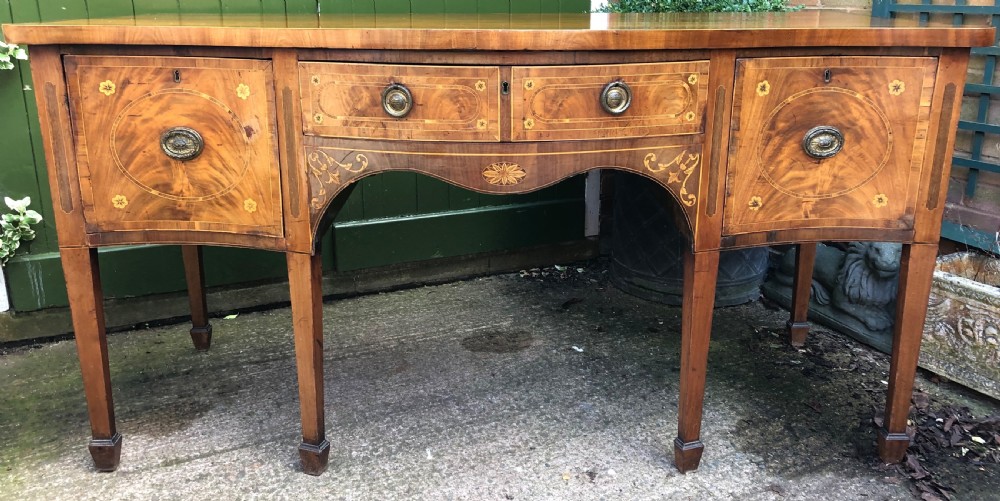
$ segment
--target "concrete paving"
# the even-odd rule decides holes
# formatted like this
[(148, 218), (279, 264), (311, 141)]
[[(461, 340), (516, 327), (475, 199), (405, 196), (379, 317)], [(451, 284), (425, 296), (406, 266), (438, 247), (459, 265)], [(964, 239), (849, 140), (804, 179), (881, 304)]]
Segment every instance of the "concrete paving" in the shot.
[[(0, 355), (0, 499), (635, 499), (911, 499), (906, 483), (893, 471), (874, 468), (872, 410), (884, 389), (885, 357), (876, 354), (871, 366), (859, 362), (866, 349), (839, 336), (820, 333), (829, 370), (815, 371), (815, 354), (786, 347), (779, 335), (787, 315), (756, 303), (716, 311), (702, 436), (707, 446), (700, 470), (682, 476), (673, 467), (672, 440), (676, 432), (680, 309), (642, 301), (609, 287), (600, 264), (590, 263), (541, 276), (502, 275), (328, 302), (324, 307), (327, 427), (332, 448), (328, 472), (317, 478), (300, 473), (297, 462), (298, 410), (289, 309), (285, 308), (214, 320), (213, 348), (205, 354), (192, 350), (185, 324), (110, 335), (109, 348), (119, 430), (125, 436), (120, 470), (107, 474), (94, 472), (85, 446), (89, 433), (74, 344), (69, 340)], [(845, 394), (839, 378), (863, 375), (872, 387)]]

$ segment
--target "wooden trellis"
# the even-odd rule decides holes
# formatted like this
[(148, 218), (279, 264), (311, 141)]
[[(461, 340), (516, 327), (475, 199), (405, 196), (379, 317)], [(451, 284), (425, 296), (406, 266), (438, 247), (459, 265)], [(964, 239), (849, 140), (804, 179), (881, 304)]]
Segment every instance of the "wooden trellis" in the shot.
[[(965, 197), (970, 198), (975, 195), (980, 172), (985, 171), (1000, 173), (1000, 164), (983, 160), (983, 147), (987, 134), (1000, 136), (1000, 124), (988, 122), (992, 95), (1000, 95), (1000, 85), (994, 84), (994, 74), (1000, 52), (1000, 30), (993, 46), (972, 49), (973, 56), (984, 58), (984, 70), (981, 82), (968, 82), (965, 87), (965, 95), (977, 99), (976, 120), (960, 120), (958, 130), (972, 132), (971, 153), (969, 158), (953, 156), (953, 166), (968, 169)], [(989, 16), (993, 26), (1000, 26), (1000, 0), (995, 0), (993, 5), (967, 5), (967, 0), (957, 0), (951, 5), (932, 5), (930, 0), (923, 0), (918, 4), (901, 4), (894, 0), (873, 0), (872, 17), (889, 18), (899, 13), (917, 15), (921, 25), (928, 23), (932, 15), (950, 15), (953, 25), (965, 25), (967, 16)], [(972, 228), (946, 219), (942, 227), (943, 237), (1000, 254), (997, 234), (1000, 229)]]

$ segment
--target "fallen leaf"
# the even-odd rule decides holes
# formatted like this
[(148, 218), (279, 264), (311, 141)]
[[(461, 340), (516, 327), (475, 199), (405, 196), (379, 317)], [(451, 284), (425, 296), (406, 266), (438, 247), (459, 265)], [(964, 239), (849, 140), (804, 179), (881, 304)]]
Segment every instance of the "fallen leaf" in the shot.
[(230, 314), (232, 315), (227, 315), (222, 318), (225, 320), (229, 320), (236, 319), (238, 316), (238, 314)]
[(915, 454), (906, 454), (906, 466), (911, 470), (910, 477), (915, 480), (920, 480), (929, 476), (929, 473), (923, 468)]
[(979, 444), (986, 444), (986, 440), (978, 436), (970, 436), (971, 440)]

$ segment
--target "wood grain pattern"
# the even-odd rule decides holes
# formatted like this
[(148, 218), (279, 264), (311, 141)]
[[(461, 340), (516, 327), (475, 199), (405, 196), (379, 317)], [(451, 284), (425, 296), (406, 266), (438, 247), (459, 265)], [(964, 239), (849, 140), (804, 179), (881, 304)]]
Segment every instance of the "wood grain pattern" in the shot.
[(906, 431), (913, 385), (928, 302), (937, 252), (937, 244), (904, 244), (901, 260), (900, 278), (894, 327), (884, 422), (879, 432), (878, 445), (879, 456), (885, 463), (895, 463), (902, 460), (910, 441)]
[(216, 27), (214, 20), (185, 15), (183, 19), (151, 16), (81, 23), (75, 22), (4, 25), (4, 36), (9, 42), (28, 45), (61, 44), (174, 45), (240, 47), (304, 47), (360, 49), (451, 50), (567, 50), (606, 50), (610, 48), (647, 49), (739, 49), (761, 47), (808, 47), (821, 46), (862, 47), (958, 47), (987, 46), (993, 44), (993, 30), (989, 27), (937, 25), (925, 28), (903, 19), (873, 25), (870, 15), (830, 11), (805, 11), (773, 15), (747, 16), (741, 13), (610, 16), (609, 29), (590, 29), (592, 16), (562, 14), (545, 18), (519, 18), (508, 15), (460, 16), (375, 16), (356, 19), (352, 16), (266, 16), (246, 19), (243, 26)]
[(200, 351), (209, 350), (211, 343), (213, 330), (208, 318), (208, 311), (205, 284), (202, 247), (195, 245), (185, 245), (181, 247), (190, 309), (192, 326), (189, 333), (195, 348)]
[(103, 301), (97, 250), (79, 247), (67, 247), (60, 250), (71, 308), (71, 314), (92, 432), (92, 438), (89, 448), (96, 467), (100, 471), (114, 471), (119, 463), (122, 438), (116, 429), (115, 417), (110, 376)]
[(306, 174), (304, 153), (301, 146), (302, 130), (302, 113), (298, 77), (299, 54), (294, 50), (278, 49), (273, 52), (272, 58), (277, 90), (280, 97), (275, 103), (279, 134), (276, 139), (279, 145), (279, 155), (284, 203), (285, 242), (287, 250), (298, 252), (310, 252), (312, 248), (312, 234), (310, 230), (310, 212), (308, 204), (308, 182)]
[(697, 469), (704, 449), (700, 435), (708, 354), (718, 270), (719, 251), (695, 252), (688, 250), (684, 253), (683, 278), (681, 352), (679, 415), (678, 420), (678, 434), (674, 442), (675, 465), (681, 473)]
[[(703, 130), (709, 67), (708, 61), (622, 65), (513, 67), (511, 80), (512, 106), (512, 140), (519, 141), (577, 140), (659, 136), (694, 133)], [(601, 107), (601, 94), (605, 86), (614, 81), (624, 82), (632, 91), (631, 105), (620, 116), (609, 113)]]
[(304, 472), (311, 475), (320, 475), (327, 467), (330, 445), (325, 436), (325, 408), (324, 401), (323, 360), (322, 296), (321, 287), (321, 257), (319, 253), (313, 255), (290, 252), (286, 253), (291, 303), (302, 428), (302, 441), (299, 447), (300, 458)]
[(46, 165), (51, 166), (47, 171), (52, 200), (60, 200), (59, 210), (52, 210), (57, 229), (58, 242), (60, 246), (82, 246), (86, 240), (82, 207), (79, 203), (80, 191), (74, 151), (71, 138), (73, 137), (61, 56), (57, 47), (41, 46), (32, 49), (31, 66), (34, 85), (43, 91), (34, 93), (39, 113), (39, 123), (43, 138)]
[(812, 284), (812, 280), (817, 248), (817, 244), (813, 242), (798, 244), (796, 248), (795, 272), (792, 289), (792, 298), (791, 317), (787, 324), (787, 328), (790, 344), (797, 347), (804, 346), (809, 329), (808, 314)]
[[(920, 188), (919, 200), (927, 199), (928, 203), (917, 203), (915, 218), (918, 223), (915, 227), (914, 242), (927, 243), (937, 243), (940, 237), (941, 224), (946, 205), (939, 201), (946, 200), (952, 161), (956, 129), (961, 112), (961, 91), (964, 87), (970, 56), (969, 50), (944, 49), (939, 59), (938, 74), (933, 101), (936, 105), (930, 119), (928, 137), (937, 139), (929, 142), (925, 153), (924, 162), (930, 163), (930, 167), (923, 170), (918, 184)], [(951, 106), (947, 106), (948, 90), (952, 84), (956, 90), (956, 99), (952, 100)], [(935, 198), (938, 202), (935, 207), (929, 207)], [(939, 153), (943, 149), (944, 154)]]
[(414, 145), (390, 142), (348, 141), (319, 138), (305, 138), (304, 143), (308, 167), (314, 233), (320, 231), (319, 224), (330, 203), (344, 187), (363, 177), (387, 171), (413, 171), (440, 179), (464, 188), (484, 193), (502, 194), (525, 193), (540, 189), (577, 174), (600, 168), (623, 170), (651, 178), (669, 191), (681, 208), (687, 222), (693, 228), (700, 182), (702, 146), (697, 136), (675, 136), (655, 139), (592, 142), (586, 145), (569, 143), (507, 144), (480, 144), (471, 149), (466, 145), (452, 144)]
[[(912, 228), (920, 171), (922, 167), (936, 62), (933, 58), (785, 58), (743, 59), (739, 61), (733, 136), (725, 212), (725, 235), (797, 227), (851, 227)], [(808, 130), (818, 126), (832, 126), (844, 133), (843, 149), (832, 158), (816, 159), (806, 154), (801, 143)], [(830, 82), (825, 82), (825, 72), (830, 74)]]
[(701, 199), (698, 217), (695, 220), (695, 234), (690, 240), (695, 252), (719, 248), (723, 221), (723, 196), (726, 191), (725, 185), (730, 137), (730, 125), (733, 107), (736, 52), (731, 50), (711, 51), (708, 89), (714, 89), (714, 96), (708, 100), (706, 115), (709, 121), (706, 125), (705, 140), (711, 147), (706, 150), (707, 157), (704, 161), (708, 167), (702, 174), (702, 186), (705, 194)]
[[(304, 63), (299, 65), (299, 74), (303, 114), (302, 121), (305, 134), (330, 137), (443, 141), (500, 141), (499, 93), (500, 89), (499, 67), (448, 67), (401, 65), (380, 65), (345, 63)], [(412, 93), (413, 108), (405, 117), (395, 118), (387, 114), (382, 105), (382, 91), (393, 83), (405, 86)]]
[[(176, 230), (225, 232), (266, 236), (282, 236), (280, 181), (278, 177), (270, 63), (257, 61), (184, 58), (111, 58), (69, 55), (65, 59), (71, 102), (74, 107), (82, 200), (89, 233), (125, 230)], [(189, 127), (199, 132), (205, 140), (204, 150), (198, 157), (185, 161), (171, 159), (160, 149), (161, 134), (174, 127)]]

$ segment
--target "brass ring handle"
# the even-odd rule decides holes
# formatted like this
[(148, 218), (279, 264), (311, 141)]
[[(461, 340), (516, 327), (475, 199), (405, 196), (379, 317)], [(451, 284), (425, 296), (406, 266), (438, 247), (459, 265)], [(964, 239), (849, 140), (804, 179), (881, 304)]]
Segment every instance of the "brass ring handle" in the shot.
[(841, 132), (837, 128), (830, 126), (818, 126), (807, 131), (802, 142), (802, 146), (806, 153), (813, 158), (822, 159), (833, 157), (841, 150), (844, 144), (844, 138)]
[(200, 155), (204, 147), (204, 141), (202, 137), (196, 130), (186, 127), (174, 127), (164, 132), (161, 136), (160, 141), (160, 145), (165, 154), (169, 157), (176, 160), (185, 161), (193, 159)]
[(600, 98), (600, 103), (603, 109), (607, 112), (614, 115), (619, 115), (625, 112), (629, 108), (632, 98), (632, 93), (630, 88), (624, 81), (616, 80), (606, 85), (603, 89)]
[(383, 108), (387, 114), (395, 118), (403, 118), (412, 110), (413, 104), (412, 93), (402, 84), (393, 83), (385, 88), (382, 93), (382, 100)]

